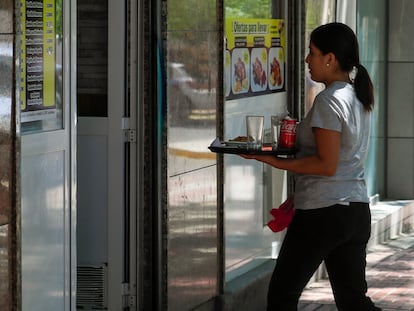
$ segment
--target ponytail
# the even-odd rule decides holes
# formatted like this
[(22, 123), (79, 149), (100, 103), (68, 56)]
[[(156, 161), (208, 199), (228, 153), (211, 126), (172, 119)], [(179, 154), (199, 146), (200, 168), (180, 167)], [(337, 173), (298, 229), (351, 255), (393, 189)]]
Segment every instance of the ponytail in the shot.
[(369, 75), (366, 69), (363, 65), (359, 64), (356, 66), (358, 71), (354, 83), (354, 87), (356, 94), (357, 98), (361, 101), (366, 111), (372, 111), (374, 107), (374, 95), (373, 84)]

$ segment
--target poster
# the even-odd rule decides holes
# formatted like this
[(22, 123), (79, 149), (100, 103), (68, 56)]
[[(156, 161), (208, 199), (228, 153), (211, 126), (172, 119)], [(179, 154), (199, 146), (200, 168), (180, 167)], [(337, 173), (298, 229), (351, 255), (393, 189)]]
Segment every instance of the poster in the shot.
[(225, 96), (227, 100), (269, 94), (277, 92), (285, 91), (286, 53), (286, 38), (285, 23), (283, 19), (226, 19), (226, 45), (224, 55), (224, 86)]
[(20, 3), (20, 23), (21, 27), (20, 31), (21, 35), (20, 40), (20, 92), (21, 122), (25, 122), (56, 118), (55, 83), (55, 65), (56, 61), (55, 44), (55, 0), (22, 0)]

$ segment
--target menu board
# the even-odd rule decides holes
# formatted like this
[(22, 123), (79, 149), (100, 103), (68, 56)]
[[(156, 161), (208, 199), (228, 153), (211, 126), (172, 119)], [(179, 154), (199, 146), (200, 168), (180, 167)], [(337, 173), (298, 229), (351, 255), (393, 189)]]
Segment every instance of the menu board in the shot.
[(20, 59), (20, 92), (21, 122), (25, 122), (48, 119), (56, 117), (55, 82), (55, 66), (56, 62), (55, 43), (55, 0), (22, 0), (20, 3)]
[(226, 49), (224, 53), (224, 88), (226, 99), (229, 100), (244, 97), (249, 97), (278, 92), (285, 91), (286, 46), (285, 23), (283, 19), (226, 19)]

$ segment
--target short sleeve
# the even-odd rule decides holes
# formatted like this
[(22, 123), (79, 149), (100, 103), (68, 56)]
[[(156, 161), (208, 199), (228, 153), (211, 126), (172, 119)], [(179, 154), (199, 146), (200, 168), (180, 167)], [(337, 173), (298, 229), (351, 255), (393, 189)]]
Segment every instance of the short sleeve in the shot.
[(335, 98), (326, 96), (320, 96), (323, 94), (319, 94), (315, 99), (314, 104), (312, 108), (312, 113), (310, 121), (310, 126), (320, 128), (342, 132), (342, 125), (341, 114), (338, 106), (335, 102)]

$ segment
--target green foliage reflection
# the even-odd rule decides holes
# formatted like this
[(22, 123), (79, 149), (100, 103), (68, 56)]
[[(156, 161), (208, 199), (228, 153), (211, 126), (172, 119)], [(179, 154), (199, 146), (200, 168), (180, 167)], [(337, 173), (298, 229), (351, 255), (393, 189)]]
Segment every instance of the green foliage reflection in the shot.
[(62, 17), (63, 11), (62, 4), (62, 0), (56, 0), (55, 3), (55, 10), (56, 28), (56, 34), (57, 38), (61, 39), (62, 38), (63, 24), (62, 25), (63, 21)]
[(215, 29), (217, 19), (216, 6), (216, 2), (213, 0), (167, 0), (167, 10), (168, 14), (167, 16), (168, 30), (194, 30)]
[(272, 0), (225, 0), (225, 17), (228, 18), (271, 18)]

